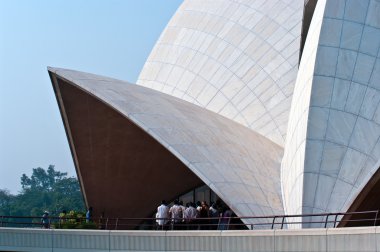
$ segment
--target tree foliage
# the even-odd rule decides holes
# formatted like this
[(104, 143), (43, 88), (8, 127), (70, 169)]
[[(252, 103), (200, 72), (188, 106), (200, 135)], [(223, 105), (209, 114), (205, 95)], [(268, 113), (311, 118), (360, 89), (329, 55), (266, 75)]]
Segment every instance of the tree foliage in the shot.
[(32, 174), (30, 177), (22, 173), (21, 180), (22, 191), (19, 194), (15, 195), (10, 194), (9, 191), (0, 189), (0, 215), (27, 216), (40, 216), (45, 210), (49, 211), (51, 215), (56, 216), (64, 210), (68, 211), (72, 210), (79, 211), (84, 211), (84, 206), (83, 199), (80, 190), (79, 184), (77, 179), (72, 177), (67, 177), (67, 173), (56, 171), (54, 166), (50, 165), (47, 170), (39, 167), (33, 169)]

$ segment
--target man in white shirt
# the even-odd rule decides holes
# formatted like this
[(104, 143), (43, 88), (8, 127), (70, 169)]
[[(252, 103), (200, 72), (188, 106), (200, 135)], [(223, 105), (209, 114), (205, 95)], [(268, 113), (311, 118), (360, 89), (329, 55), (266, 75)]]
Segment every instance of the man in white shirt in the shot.
[(179, 206), (181, 207), (182, 213), (181, 228), (179, 229), (184, 229), (185, 219), (184, 217), (185, 213), (187, 206), (186, 208), (183, 204), (183, 201), (179, 201)]
[(178, 229), (178, 225), (182, 220), (183, 215), (181, 206), (179, 204), (178, 200), (174, 200), (174, 205), (170, 208), (169, 212), (172, 219), (173, 229)]
[(157, 208), (156, 221), (158, 225), (158, 228), (162, 230), (165, 229), (169, 221), (169, 209), (165, 200), (162, 200), (161, 205)]
[(189, 230), (196, 229), (195, 222), (196, 224), (197, 212), (197, 211), (195, 207), (194, 203), (191, 202), (189, 205), (189, 207), (187, 207), (184, 213), (184, 218), (187, 225), (187, 227)]

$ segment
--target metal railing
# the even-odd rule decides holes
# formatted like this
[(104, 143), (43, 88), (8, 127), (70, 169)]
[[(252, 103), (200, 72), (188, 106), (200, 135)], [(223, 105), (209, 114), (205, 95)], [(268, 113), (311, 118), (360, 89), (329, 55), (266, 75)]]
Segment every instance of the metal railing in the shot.
[[(66, 218), (52, 216), (48, 218), (48, 225), (43, 225), (41, 216), (0, 216), (0, 227), (51, 228), (59, 229), (64, 228), (94, 229), (117, 230), (204, 230), (259, 229), (283, 229), (287, 227), (297, 227), (301, 228), (307, 224), (311, 227), (335, 228), (340, 224), (344, 223), (348, 226), (355, 225), (359, 223), (363, 226), (376, 226), (379, 222), (379, 210), (373, 211), (348, 212), (344, 213), (331, 213), (288, 215), (258, 216), (228, 217), (204, 218), (199, 218), (188, 220), (181, 219), (145, 218), (101, 218), (88, 221), (84, 218)], [(163, 221), (165, 225), (157, 225), (159, 220)]]

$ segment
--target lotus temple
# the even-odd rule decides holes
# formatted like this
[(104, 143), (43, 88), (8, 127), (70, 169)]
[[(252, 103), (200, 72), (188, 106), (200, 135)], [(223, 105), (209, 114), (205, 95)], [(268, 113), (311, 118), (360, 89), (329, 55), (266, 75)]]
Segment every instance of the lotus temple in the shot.
[[(185, 201), (222, 199), (240, 217), (362, 211), (380, 209), (380, 36), (380, 0), (185, 0), (166, 26), (147, 59), (136, 84), (93, 74), (58, 68), (48, 68), (83, 194), (87, 206), (92, 206), (96, 216), (151, 217), (162, 199), (171, 200), (180, 197)], [(318, 217), (303, 217), (309, 221), (318, 221)], [(319, 226), (305, 223), (300, 226), (304, 228)]]

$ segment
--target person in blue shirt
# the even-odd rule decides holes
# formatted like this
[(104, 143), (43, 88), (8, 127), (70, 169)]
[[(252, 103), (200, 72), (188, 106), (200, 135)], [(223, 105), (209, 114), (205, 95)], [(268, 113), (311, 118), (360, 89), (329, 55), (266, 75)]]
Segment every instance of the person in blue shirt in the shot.
[(89, 210), (86, 212), (86, 223), (91, 222), (92, 220), (93, 215), (92, 211), (93, 213), (93, 209), (91, 206), (87, 209)]

